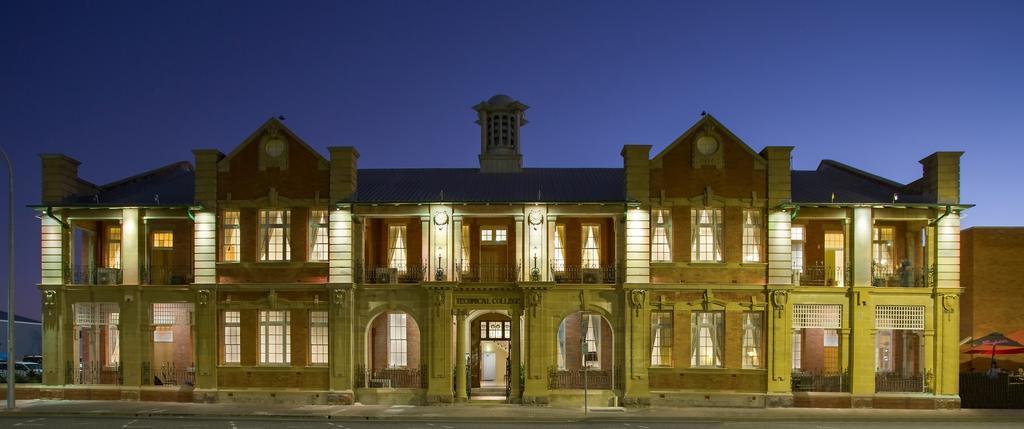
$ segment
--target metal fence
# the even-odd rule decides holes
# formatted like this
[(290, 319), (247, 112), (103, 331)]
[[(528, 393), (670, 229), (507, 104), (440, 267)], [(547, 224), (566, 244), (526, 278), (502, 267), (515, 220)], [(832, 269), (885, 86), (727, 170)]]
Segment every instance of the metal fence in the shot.
[(917, 373), (909, 373), (905, 374), (899, 373), (882, 372), (876, 373), (875, 380), (876, 393), (889, 392), (912, 393), (918, 392), (923, 393), (930, 392), (931, 376), (931, 372)]
[(64, 266), (64, 279), (67, 284), (82, 285), (118, 285), (122, 283), (122, 270), (118, 268), (112, 268), (100, 267), (91, 264), (87, 265), (80, 265), (70, 264)]
[(419, 283), (425, 281), (427, 272), (427, 265), (408, 265), (396, 268), (395, 267), (363, 264), (357, 262), (356, 267), (356, 278), (367, 284), (386, 284), (409, 283)]
[(580, 283), (609, 284), (617, 282), (617, 275), (618, 271), (616, 265), (602, 265), (598, 267), (585, 267), (581, 265), (563, 264), (551, 264), (550, 268), (551, 276), (555, 283)]
[(425, 367), (421, 368), (392, 368), (374, 369), (370, 371), (363, 365), (359, 365), (356, 369), (357, 377), (356, 381), (357, 387), (364, 388), (421, 388), (426, 386), (426, 380), (427, 372)]
[(515, 282), (520, 280), (521, 275), (520, 271), (521, 267), (519, 264), (495, 263), (483, 263), (473, 264), (460, 262), (456, 264), (458, 281), (463, 282)]
[(991, 377), (984, 373), (960, 373), (959, 378), (959, 389), (962, 408), (1024, 409), (1024, 377), (1013, 374), (999, 374), (995, 377)]
[(873, 263), (872, 268), (872, 285), (878, 287), (927, 287), (933, 283), (933, 269), (925, 267), (902, 266), (898, 267), (874, 265)]
[(584, 389), (585, 385), (587, 389), (612, 389), (613, 385), (614, 377), (613, 371), (609, 370), (551, 370), (549, 373), (549, 389)]
[(144, 284), (155, 285), (183, 285), (191, 283), (193, 278), (193, 270), (191, 265), (167, 265), (165, 266), (144, 266), (142, 272), (142, 280)]
[(793, 371), (791, 376), (792, 392), (849, 392), (849, 375), (848, 371), (836, 372), (826, 372), (816, 373), (800, 371)]
[(142, 362), (142, 368), (143, 384), (148, 385), (180, 385), (195, 386), (195, 370), (194, 365), (184, 366), (178, 366), (173, 363), (166, 363), (157, 368), (153, 368), (151, 362)]
[(809, 265), (793, 271), (793, 283), (802, 286), (827, 286), (831, 287), (847, 285), (848, 283), (850, 270), (842, 267), (823, 265)]
[(66, 367), (65, 378), (71, 384), (90, 384), (119, 385), (123, 385), (123, 373), (120, 363), (109, 364), (105, 364), (101, 362), (79, 362), (76, 367), (74, 362), (68, 361)]

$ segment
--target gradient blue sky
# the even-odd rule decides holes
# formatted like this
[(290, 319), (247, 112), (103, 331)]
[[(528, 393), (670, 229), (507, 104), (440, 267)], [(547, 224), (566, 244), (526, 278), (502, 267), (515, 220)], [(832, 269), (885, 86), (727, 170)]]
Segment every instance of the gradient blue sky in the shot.
[(963, 200), (975, 204), (964, 225), (1021, 225), (1024, 146), (1024, 2), (967, 1), (885, 2), (598, 2), (594, 1), (430, 2), (189, 2), (7, 1), (0, 11), (0, 123), (6, 136), (0, 144), (14, 157), (16, 176), (18, 313), (37, 318), (40, 312), (38, 222), (26, 205), (39, 202), (39, 152), (62, 152), (82, 161), (81, 176), (98, 184), (180, 160), (192, 160), (192, 148), (215, 148), (228, 152), (269, 116), (286, 115), (286, 124), (322, 153), (330, 145), (357, 145), (362, 166), (477, 166), (478, 132), (470, 106), (494, 94), (507, 93), (531, 106), (522, 139), (527, 166), (619, 166), (622, 144), (652, 144), (658, 152), (697, 120), (699, 112), (707, 109), (756, 150), (768, 145), (794, 145), (794, 169), (813, 169), (822, 158), (835, 159), (903, 183), (921, 176), (918, 160), (936, 150), (963, 150)]

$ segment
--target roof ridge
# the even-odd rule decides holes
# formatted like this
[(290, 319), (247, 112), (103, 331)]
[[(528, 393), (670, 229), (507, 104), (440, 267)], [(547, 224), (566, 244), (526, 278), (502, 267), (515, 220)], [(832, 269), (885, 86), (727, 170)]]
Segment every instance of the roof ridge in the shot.
[(171, 171), (177, 169), (183, 168), (192, 171), (192, 164), (188, 161), (177, 161), (172, 163), (159, 167), (125, 178), (119, 179), (103, 185), (98, 186), (99, 190), (108, 190), (115, 187), (122, 186), (135, 181)]
[(866, 179), (870, 180), (901, 189), (907, 186), (906, 185), (868, 172), (838, 161), (830, 159), (825, 159), (821, 161), (817, 170), (820, 171), (823, 165), (827, 165), (834, 168), (844, 171), (848, 173), (860, 176)]

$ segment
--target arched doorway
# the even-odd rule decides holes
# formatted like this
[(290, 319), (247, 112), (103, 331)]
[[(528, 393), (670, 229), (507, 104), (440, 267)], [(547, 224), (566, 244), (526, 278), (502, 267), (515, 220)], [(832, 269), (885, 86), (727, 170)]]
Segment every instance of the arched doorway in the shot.
[(551, 387), (558, 389), (582, 389), (586, 387), (593, 389), (612, 389), (614, 380), (613, 331), (607, 319), (598, 313), (579, 311), (567, 315), (559, 325), (556, 337), (556, 358), (557, 370), (552, 373)]
[(467, 352), (467, 379), (469, 387), (469, 398), (477, 400), (507, 400), (511, 386), (513, 373), (512, 369), (513, 361), (512, 357), (513, 337), (512, 318), (502, 312), (487, 312), (468, 321), (469, 345)]
[(425, 388), (424, 376), (421, 372), (421, 334), (417, 321), (408, 313), (401, 311), (389, 311), (380, 314), (374, 318), (367, 328), (366, 363), (357, 367), (357, 379), (358, 387), (379, 388)]

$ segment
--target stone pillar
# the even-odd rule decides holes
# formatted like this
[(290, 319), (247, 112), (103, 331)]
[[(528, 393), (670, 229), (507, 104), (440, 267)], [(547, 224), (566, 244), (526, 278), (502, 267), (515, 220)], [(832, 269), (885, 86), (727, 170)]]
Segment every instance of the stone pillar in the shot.
[(216, 391), (218, 386), (217, 371), (217, 366), (219, 362), (219, 352), (218, 341), (220, 330), (216, 290), (214, 285), (205, 285), (197, 289), (195, 300), (195, 328), (196, 385), (194, 392), (194, 401), (199, 403), (208, 402), (216, 402)]
[(357, 190), (357, 169), (359, 154), (355, 148), (350, 146), (344, 146), (342, 147), (328, 147), (330, 158), (330, 194), (331, 202), (336, 202), (345, 200), (351, 197)]
[(455, 400), (458, 402), (464, 402), (468, 401), (467, 389), (466, 370), (466, 319), (467, 315), (465, 310), (455, 310), (456, 318), (455, 358), (456, 362), (455, 371)]
[(872, 209), (868, 207), (858, 207), (853, 209), (852, 258), (852, 269), (853, 277), (852, 282), (855, 287), (868, 287), (872, 285), (871, 279), (872, 271), (872, 232), (873, 228), (872, 215)]
[(124, 299), (120, 305), (119, 324), (118, 328), (120, 337), (120, 361), (122, 377), (121, 400), (140, 400), (140, 395), (139, 387), (142, 383), (142, 358), (144, 354), (142, 348), (143, 342), (141, 325), (145, 323), (149, 312), (143, 307), (141, 300), (141, 292), (137, 284), (122, 285), (124, 292)]
[(872, 407), (875, 390), (875, 369), (876, 337), (874, 307), (871, 297), (871, 286), (854, 286), (850, 295), (850, 307), (851, 336), (849, 345), (844, 345), (851, 353), (849, 370), (851, 381), (851, 393), (853, 406), (859, 408)]
[(642, 289), (624, 290), (625, 312), (624, 318), (625, 324), (624, 330), (625, 338), (625, 381), (624, 404), (630, 406), (645, 406), (650, 405), (650, 395), (648, 377), (648, 369), (650, 364), (651, 350), (649, 342), (650, 324), (650, 309), (647, 298), (647, 292)]
[(511, 334), (510, 355), (511, 368), (510, 369), (511, 386), (509, 400), (510, 403), (518, 403), (521, 401), (522, 387), (520, 384), (522, 357), (521, 346), (522, 342), (521, 335), (522, 313), (521, 309), (517, 308), (510, 311), (511, 320)]
[(193, 282), (197, 284), (211, 284), (217, 282), (216, 270), (217, 250), (217, 185), (218, 161), (224, 157), (218, 150), (194, 150), (195, 164), (195, 202), (203, 208), (194, 215), (194, 278)]
[(428, 371), (427, 402), (432, 404), (453, 402), (454, 398), (453, 391), (452, 335), (453, 304), (452, 289), (456, 286), (452, 283), (432, 282), (428, 288), (429, 302), (429, 326), (426, 344), (427, 346), (429, 363), (426, 369)]
[(42, 351), (44, 372), (42, 381), (44, 385), (59, 385), (70, 383), (70, 380), (65, 380), (66, 363), (72, 359), (65, 356), (66, 350), (62, 347), (64, 339), (72, 336), (70, 330), (65, 328), (65, 319), (74, 319), (74, 312), (61, 311), (65, 308), (63, 296), (57, 289), (44, 289), (42, 293), (43, 297), (42, 331)]
[(789, 302), (790, 298), (790, 290), (786, 288), (772, 288), (768, 294), (766, 341), (770, 348), (766, 361), (766, 367), (768, 371), (768, 377), (766, 405), (770, 407), (781, 407), (792, 406), (791, 382), (792, 364), (792, 306)]
[[(529, 288), (524, 291), (526, 336), (525, 341), (525, 356), (526, 376), (522, 402), (526, 404), (548, 404), (548, 367), (552, 364), (555, 351), (554, 346), (553, 332), (549, 333), (547, 331), (554, 329), (547, 321), (544, 307), (545, 291), (539, 288)], [(549, 345), (547, 339), (551, 340)]]
[(139, 213), (139, 208), (124, 208), (122, 210), (121, 233), (122, 231), (121, 254), (122, 284), (127, 285), (136, 285), (140, 284), (140, 235), (144, 233), (140, 230)]
[(792, 262), (791, 217), (790, 212), (783, 210), (769, 209), (767, 234), (768, 240), (767, 256), (768, 268), (768, 284), (773, 285), (789, 285), (793, 283)]
[(328, 404), (335, 405), (350, 405), (354, 403), (354, 371), (355, 357), (352, 351), (355, 349), (353, 315), (354, 290), (348, 286), (336, 286), (331, 289), (331, 298), (329, 312), (329, 354), (330, 392), (327, 399)]
[(636, 207), (627, 209), (626, 218), (625, 241), (625, 283), (630, 284), (646, 284), (650, 282), (650, 209)]

